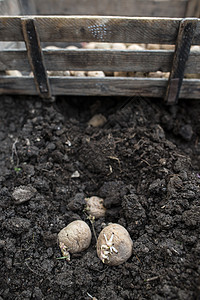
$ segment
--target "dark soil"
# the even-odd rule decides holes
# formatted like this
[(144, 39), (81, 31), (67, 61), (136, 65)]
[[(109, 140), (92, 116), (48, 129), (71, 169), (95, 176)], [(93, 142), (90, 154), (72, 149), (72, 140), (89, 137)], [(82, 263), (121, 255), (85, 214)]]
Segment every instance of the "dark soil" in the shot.
[[(162, 100), (145, 99), (61, 97), (51, 104), (47, 104), (38, 98), (1, 96), (0, 107), (0, 139), (1, 143), (0, 160), (0, 218), (1, 222), (0, 241), (0, 299), (91, 299), (91, 295), (99, 300), (130, 299), (200, 299), (200, 236), (200, 177), (199, 173), (200, 151), (200, 125), (199, 121), (200, 109), (200, 101), (180, 101), (179, 105), (171, 108), (163, 105)], [(57, 244), (57, 233), (70, 222), (77, 219), (85, 220), (92, 229), (91, 224), (84, 211), (84, 198), (94, 195), (104, 198), (107, 210), (106, 217), (95, 221), (94, 225), (97, 236), (106, 224), (113, 222), (123, 225), (129, 232), (133, 241), (133, 254), (127, 262), (117, 267), (108, 267), (99, 260), (96, 253), (94, 234), (90, 247), (84, 252), (72, 255), (70, 262), (58, 258), (62, 255)], [(102, 113), (108, 120), (102, 128), (89, 127), (87, 123), (95, 113)], [(72, 177), (76, 173), (80, 177)]]

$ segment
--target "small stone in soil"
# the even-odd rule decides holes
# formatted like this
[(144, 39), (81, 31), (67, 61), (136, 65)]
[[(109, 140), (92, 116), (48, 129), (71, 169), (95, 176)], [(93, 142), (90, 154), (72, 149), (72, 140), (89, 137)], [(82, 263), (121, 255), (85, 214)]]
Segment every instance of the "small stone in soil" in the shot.
[(15, 234), (21, 234), (23, 232), (28, 230), (31, 224), (30, 225), (30, 221), (24, 218), (16, 217), (14, 217), (10, 219), (3, 222), (2, 226), (8, 230), (9, 231)]
[(4, 240), (0, 240), (0, 248), (3, 248), (5, 245), (5, 241)]
[(193, 130), (191, 125), (189, 124), (182, 126), (180, 129), (179, 133), (184, 140), (189, 141), (192, 139), (193, 134)]
[(104, 125), (107, 121), (107, 119), (101, 114), (97, 114), (95, 115), (89, 120), (88, 125), (90, 125), (94, 127), (100, 127)]
[(71, 176), (71, 178), (79, 178), (80, 177), (80, 173), (77, 171), (75, 171)]
[(38, 191), (30, 185), (28, 186), (20, 186), (16, 188), (15, 189), (12, 194), (13, 199), (14, 199), (16, 204), (20, 204), (30, 200), (34, 195), (35, 197), (36, 192)]
[(83, 210), (86, 203), (84, 197), (85, 199), (85, 195), (82, 193), (77, 193), (71, 200), (68, 205), (68, 209), (70, 209), (72, 211), (76, 212), (81, 211)]

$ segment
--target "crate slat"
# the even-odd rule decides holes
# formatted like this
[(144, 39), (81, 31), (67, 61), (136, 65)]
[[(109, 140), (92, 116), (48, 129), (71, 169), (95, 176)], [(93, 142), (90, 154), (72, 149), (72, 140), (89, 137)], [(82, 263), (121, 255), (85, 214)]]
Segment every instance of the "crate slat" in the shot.
[[(21, 10), (21, 14), (24, 15), (34, 15), (38, 14), (38, 10), (37, 9), (38, 5), (42, 4), (41, 3), (40, 1), (40, 3), (38, 2), (37, 4), (36, 0), (17, 0), (18, 2), (19, 9)], [(45, 0), (44, 2), (47, 8), (47, 6)], [(54, 3), (55, 5), (55, 2)]]
[(30, 72), (31, 70), (27, 55), (27, 51), (21, 50), (2, 50), (4, 51), (0, 51), (0, 71), (9, 70), (21, 70)]
[(194, 37), (194, 35), (196, 31), (197, 22), (198, 19), (192, 18), (194, 19), (184, 19), (181, 21), (178, 35), (175, 50), (172, 67), (170, 74), (168, 85), (165, 98), (165, 102), (169, 105), (172, 105), (177, 104), (180, 91), (185, 71), (185, 67), (186, 63), (188, 60), (190, 52), (192, 41)]
[(100, 0), (102, 1), (89, 0), (85, 1), (81, 0), (68, 0), (62, 1), (48, 0), (48, 6), (45, 1), (35, 0), (35, 3), (39, 14), (47, 14), (51, 15), (56, 13), (57, 15), (61, 14), (72, 15), (76, 14), (83, 15), (112, 15), (135, 16), (148, 16), (171, 17), (184, 17), (186, 7), (188, 0), (166, 0), (162, 1), (148, 0), (125, 0), (121, 1), (117, 0)]
[[(86, 95), (117, 96), (115, 95), (132, 96), (157, 97), (159, 98), (164, 97), (167, 85), (167, 79), (139, 78), (93, 78), (87, 77), (83, 78), (61, 77), (50, 77), (50, 82), (52, 91), (52, 95)], [(7, 93), (12, 94), (37, 95), (37, 91), (35, 85), (33, 77), (12, 77), (0, 76), (0, 93), (5, 94)], [(200, 80), (190, 80), (184, 79), (181, 87), (180, 98), (199, 99), (200, 89)]]
[[(45, 63), (47, 70), (57, 71), (76, 70), (81, 70), (94, 71), (98, 70), (107, 71), (124, 71), (153, 72), (159, 70), (166, 72), (170, 72), (173, 59), (173, 51), (164, 50), (160, 51), (151, 50), (143, 51), (99, 50), (90, 50), (81, 49), (77, 50), (45, 50), (43, 51)], [(29, 72), (31, 71), (27, 56), (27, 52), (23, 50), (18, 50), (14, 51), (10, 50), (0, 51), (0, 71), (7, 70), (21, 70)], [(186, 64), (185, 74), (200, 74), (200, 52), (192, 51)]]
[[(114, 17), (95, 17), (77, 16), (65, 17), (34, 17), (34, 18), (41, 42), (107, 42), (146, 43), (175, 44), (179, 26), (181, 19), (157, 18), (136, 18)], [(20, 17), (4, 17), (0, 17), (0, 40), (5, 41), (23, 41), (23, 36), (21, 26), (21, 21)], [(194, 37), (193, 44), (200, 44), (200, 19), (197, 25), (197, 29)]]
[(185, 18), (186, 17), (195, 17), (200, 18), (200, 1), (198, 0), (189, 0), (186, 2), (188, 2), (186, 6)]
[(51, 92), (48, 77), (45, 66), (43, 54), (41, 46), (40, 41), (35, 24), (34, 20), (30, 18), (27, 17), (22, 19), (22, 29), (27, 50), (27, 54), (31, 69), (34, 75), (34, 78), (37, 90), (39, 95), (44, 98), (50, 98), (51, 96)]

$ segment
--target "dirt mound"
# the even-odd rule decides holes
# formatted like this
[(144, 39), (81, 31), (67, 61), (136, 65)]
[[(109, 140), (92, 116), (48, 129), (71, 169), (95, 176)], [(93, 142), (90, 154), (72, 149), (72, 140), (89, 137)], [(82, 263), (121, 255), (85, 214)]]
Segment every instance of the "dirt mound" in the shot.
[[(200, 268), (199, 264), (200, 248), (199, 236), (200, 232), (199, 170), (200, 152), (199, 136), (200, 132), (199, 121), (200, 103), (196, 101), (182, 102), (176, 107), (169, 108), (164, 106), (161, 100), (151, 100), (139, 98), (106, 98), (60, 97), (54, 104), (47, 104), (38, 98), (1, 96), (0, 107), (0, 139), (1, 143), (0, 162), (0, 218), (1, 222), (0, 241), (0, 261), (1, 265), (0, 284), (0, 299), (91, 299), (90, 295), (100, 300), (113, 299), (200, 299)], [(127, 262), (117, 267), (109, 267), (103, 264), (97, 256), (94, 235), (90, 247), (82, 253), (72, 254), (70, 263), (60, 258), (61, 253), (57, 244), (57, 233), (70, 222), (77, 219), (83, 219), (93, 229), (84, 210), (84, 197), (90, 197), (94, 195), (103, 198), (106, 209), (106, 216), (94, 221), (94, 228), (97, 236), (106, 224), (114, 222), (124, 226), (128, 231), (133, 241), (133, 254)], [(107, 120), (102, 127), (93, 127), (87, 124), (95, 114), (102, 114)]]

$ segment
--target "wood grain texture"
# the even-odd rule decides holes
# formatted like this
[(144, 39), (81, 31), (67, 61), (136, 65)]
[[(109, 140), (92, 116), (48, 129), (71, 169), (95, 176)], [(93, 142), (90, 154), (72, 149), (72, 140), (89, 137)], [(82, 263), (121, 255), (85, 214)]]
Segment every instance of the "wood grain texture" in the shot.
[[(117, 71), (128, 71), (149, 72), (153, 72), (159, 70), (165, 72), (169, 72), (171, 69), (174, 52), (165, 50), (159, 51), (149, 50), (151, 51), (144, 51), (98, 50), (88, 50), (81, 49), (77, 50), (45, 50), (43, 51), (45, 63), (47, 70), (59, 71), (74, 70), (88, 70)], [(17, 50), (13, 51), (9, 50), (0, 51), (0, 71), (9, 70), (17, 70), (30, 72), (31, 70), (28, 60), (26, 51), (22, 50)], [(192, 51), (186, 64), (185, 73), (200, 74), (200, 52)]]
[(177, 103), (184, 75), (185, 70), (185, 66), (189, 56), (191, 46), (195, 31), (196, 31), (197, 21), (198, 20), (194, 18), (192, 19), (183, 19), (180, 24), (179, 31), (177, 39), (175, 51), (172, 65), (172, 69), (170, 73), (169, 81), (166, 93), (165, 100), (167, 104), (173, 105)]
[[(99, 95), (104, 96), (113, 95), (155, 97), (162, 98), (165, 94), (167, 83), (167, 79), (152, 79), (130, 78), (74, 78), (68, 77), (64, 78), (50, 77), (50, 82), (52, 90), (52, 95)], [(0, 94), (13, 94), (36, 95), (37, 91), (35, 86), (33, 77), (16, 77), (0, 76)], [(199, 99), (200, 95), (200, 80), (184, 80), (181, 89), (180, 98), (195, 99)]]
[(30, 65), (33, 73), (36, 86), (37, 89), (40, 96), (46, 98), (50, 98), (51, 94), (49, 82), (43, 57), (43, 53), (41, 47), (39, 38), (34, 22), (34, 20), (29, 18), (22, 18), (22, 29), (27, 50), (27, 54)]
[[(21, 13), (21, 15), (36, 15), (38, 12), (36, 8), (37, 8), (38, 5), (39, 7), (39, 1), (37, 4), (35, 0), (16, 0), (18, 1), (18, 5)], [(43, 4), (44, 2), (47, 7), (46, 1), (43, 1)]]
[(1, 0), (0, 3), (0, 15), (10, 15), (8, 16), (16, 15), (20, 14), (20, 10), (18, 0)]
[[(181, 19), (151, 18), (136, 18), (114, 17), (102, 17), (73, 16), (69, 17), (34, 17), (34, 18), (39, 35), (42, 42), (109, 42), (143, 43), (175, 44), (179, 26)], [(0, 17), (0, 40), (5, 41), (22, 41), (23, 39), (21, 24), (21, 21), (19, 17)], [(200, 19), (197, 25), (197, 29), (194, 37), (193, 44), (200, 44)]]
[(198, 0), (188, 0), (186, 7), (186, 10), (185, 17), (193, 17), (200, 18), (200, 1)]
[(31, 69), (27, 55), (27, 51), (21, 50), (2, 50), (4, 51), (0, 51), (0, 71), (10, 70), (29, 71), (30, 73)]
[[(7, 15), (11, 16), (14, 15), (19, 15), (20, 13), (19, 5), (18, 0), (1, 0), (0, 3), (0, 16)], [(9, 42), (1, 42), (0, 40), (0, 49), (8, 49), (19, 48), (19, 43)]]
[(80, 0), (68, 0), (62, 1), (48, 0), (48, 6), (45, 1), (35, 0), (35, 3), (39, 14), (74, 15), (74, 14), (85, 15), (94, 15), (131, 16), (139, 16), (146, 17), (144, 16), (167, 17), (184, 17), (185, 9), (187, 4), (187, 0), (166, 0), (162, 1), (148, 0), (125, 0), (121, 1), (117, 0), (86, 0), (88, 1)]

